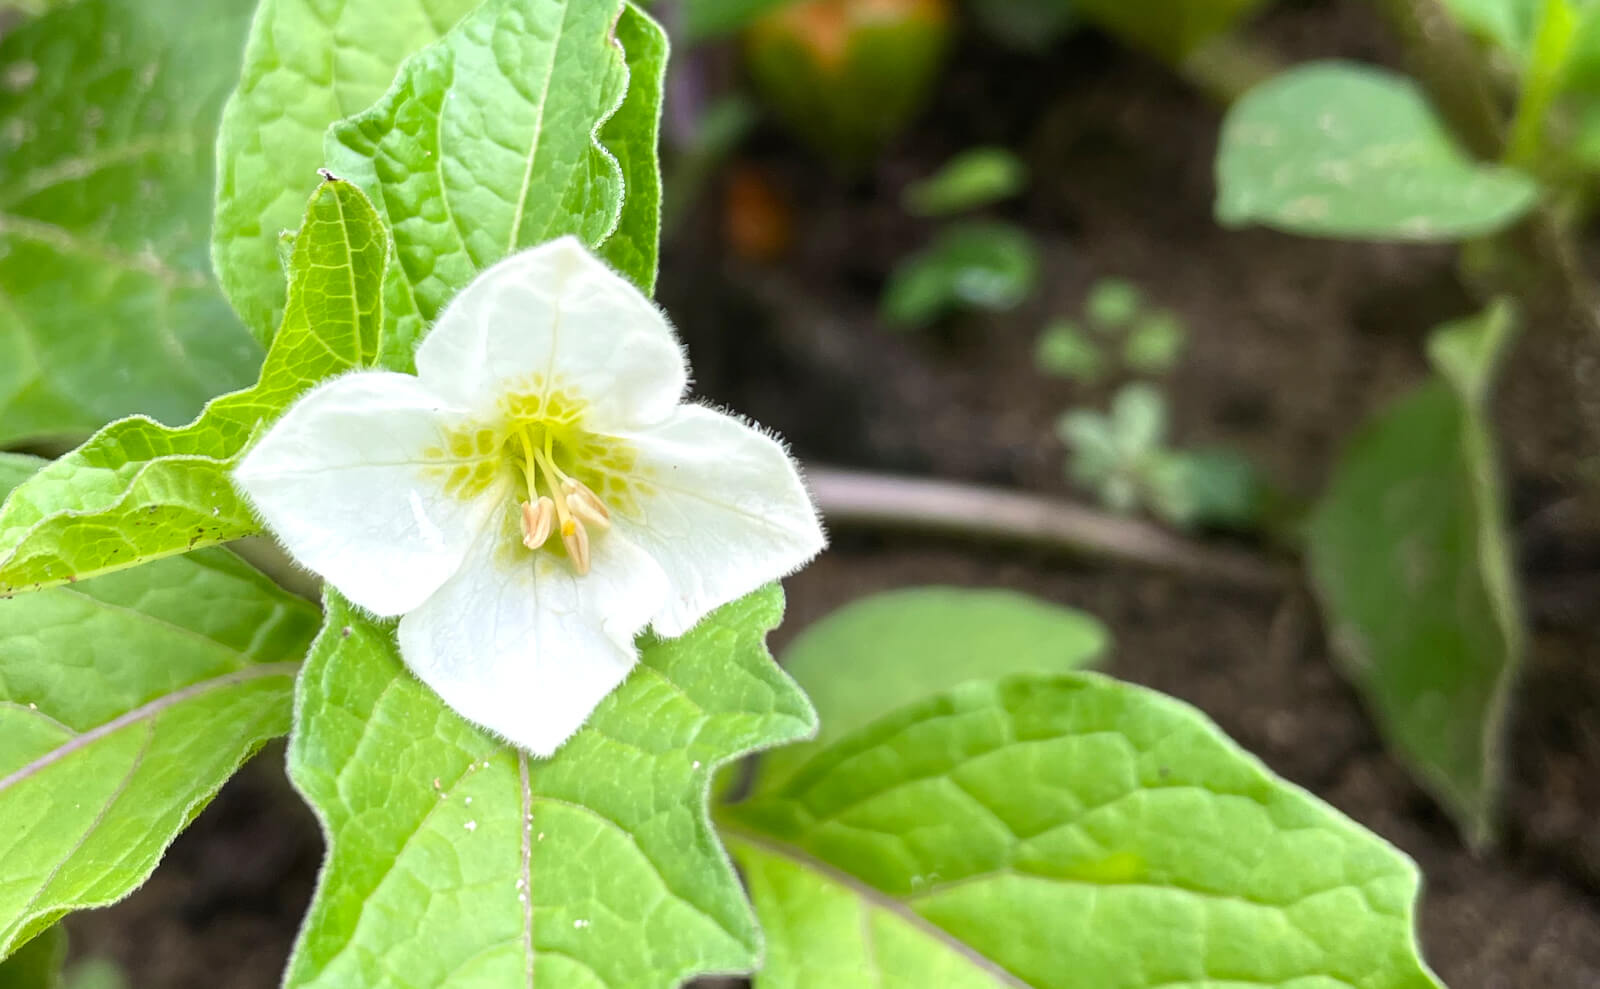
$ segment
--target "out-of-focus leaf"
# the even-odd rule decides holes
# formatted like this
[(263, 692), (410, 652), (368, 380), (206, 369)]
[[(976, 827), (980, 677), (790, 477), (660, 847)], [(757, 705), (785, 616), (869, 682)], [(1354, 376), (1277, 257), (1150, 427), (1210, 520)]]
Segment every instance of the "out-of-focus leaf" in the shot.
[(973, 679), (986, 679), (1017, 673), (1058, 673), (1081, 668), (1104, 658), (1110, 643), (1109, 631), (1090, 615), (1011, 591), (924, 586), (875, 594), (839, 609), (806, 630), (783, 652), (782, 665), (814, 702), (821, 726), (815, 738), (765, 754), (762, 778), (773, 784), (825, 747), (888, 712)]
[(991, 986), (1069, 989), (1208, 987), (1442, 989), (1419, 956), (1413, 927), (1418, 871), (1403, 854), (1293, 785), (1276, 778), (1196, 711), (1159, 694), (1085, 672), (974, 681), (890, 714), (838, 740), (775, 786), (757, 778), (759, 797), (718, 814), (728, 846), (751, 878), (751, 892), (772, 948), (757, 987)]
[(1473, 162), (1458, 148), (1413, 81), (1386, 70), (1340, 62), (1321, 62), (1294, 68), (1249, 91), (1230, 111), (1224, 123), (1218, 154), (1216, 215), (1230, 227), (1258, 223), (1292, 233), (1343, 238), (1427, 241), (1455, 240), (1493, 232), (1515, 221), (1536, 203), (1540, 190), (1532, 179), (1507, 167)]
[(974, 223), (947, 228), (929, 248), (908, 258), (891, 274), (882, 299), (883, 315), (891, 324), (911, 328), (927, 325), (952, 310), (963, 308), (1003, 310), (1017, 306), (1033, 291), (1038, 275), (1038, 254), (1027, 232), (1006, 224)]
[[(71, 910), (114, 903), (143, 882), (168, 845), (253, 751), (288, 729), (293, 679), (316, 626), (317, 611), (221, 549), (212, 549), (0, 602), (0, 843), (0, 957)], [(37, 469), (41, 460), (0, 454), (0, 494)]]
[[(212, 242), (217, 274), (226, 293), (253, 334), (265, 344), (282, 320), (287, 278), (276, 262), (279, 232), (300, 222), (305, 195), (323, 162), (324, 134), (332, 123), (365, 109), (383, 95), (404, 59), (435, 41), (480, 0), (340, 0), (331, 4), (300, 0), (261, 0), (245, 46), (242, 72), (221, 116)], [(238, 66), (237, 45), (225, 51), (231, 65)]]
[(183, 16), (182, 5), (121, 0), (80, 0), (13, 29), (0, 39), (0, 445), (42, 436), (79, 438), (110, 420), (138, 412), (174, 422), (192, 418), (208, 398), (248, 383), (261, 359), (261, 348), (242, 330), (211, 277), (206, 245), (215, 129), (223, 97), (232, 80), (251, 4), (246, 0), (208, 3), (205, 17)]
[(1087, 384), (1097, 381), (1104, 374), (1106, 361), (1098, 345), (1073, 322), (1066, 320), (1055, 320), (1048, 325), (1036, 341), (1034, 361), (1039, 370), (1045, 373), (1069, 378)]
[(67, 950), (67, 936), (61, 925), (53, 925), (38, 934), (0, 962), (0, 989), (61, 989), (63, 983), (62, 972)]
[(794, 0), (685, 0), (680, 5), (682, 9), (682, 35), (690, 42), (704, 41), (734, 33), (746, 27), (770, 11)]
[(1070, 0), (1071, 9), (1084, 20), (1093, 24), (1130, 46), (1144, 50), (1175, 64), (1205, 41), (1233, 26), (1262, 6), (1267, 0)]
[(329, 181), (314, 193), (294, 248), (289, 304), (255, 387), (214, 399), (194, 423), (174, 429), (138, 416), (113, 423), (21, 485), (0, 508), (0, 595), (40, 589), (249, 535), (258, 530), (255, 517), (227, 474), (256, 432), (308, 388), (327, 377), (370, 363), (377, 349), (381, 313), (379, 296), (387, 253), (385, 234), (365, 196), (346, 182)]
[(1267, 491), (1257, 468), (1249, 459), (1233, 451), (1224, 449), (1203, 449), (1190, 451), (1161, 452), (1145, 472), (1151, 510), (1162, 519), (1181, 528), (1208, 527), (1239, 530), (1249, 529), (1260, 522), (1266, 509)]
[(1388, 741), (1453, 816), (1470, 842), (1481, 846), (1493, 838), (1508, 694), (1523, 652), (1524, 634), (1517, 603), (1501, 495), (1485, 406), (1495, 359), (1512, 327), (1510, 310), (1499, 304), (1478, 317), (1437, 330), (1429, 348), (1440, 377), (1416, 390), (1363, 427), (1348, 449), (1312, 519), (1307, 560), (1343, 667), (1373, 710)]
[(1163, 374), (1173, 369), (1181, 355), (1187, 335), (1182, 323), (1174, 313), (1159, 309), (1140, 318), (1130, 331), (1123, 348), (1123, 362), (1132, 371), (1147, 374)]
[(1580, 13), (1571, 0), (1544, 0), (1532, 44), (1523, 71), (1517, 108), (1511, 123), (1505, 156), (1506, 162), (1536, 171), (1545, 155), (1544, 145), (1547, 120), (1568, 74), (1568, 64), (1580, 35)]
[(128, 989), (128, 981), (122, 969), (114, 962), (106, 958), (89, 958), (73, 962), (65, 971), (63, 981), (63, 989)]
[(373, 623), (330, 592), (328, 620), (301, 678), (289, 758), (291, 777), (316, 810), (329, 837), (330, 854), (285, 978), (288, 989), (436, 989), (469, 986), (667, 987), (695, 973), (749, 970), (758, 962), (760, 933), (706, 816), (707, 784), (722, 761), (806, 734), (815, 721), (806, 699), (768, 657), (763, 638), (781, 617), (782, 595), (772, 586), (716, 611), (678, 640), (642, 642), (641, 663), (552, 759), (537, 759), (501, 743), (455, 715), (401, 664), (390, 625)]
[(1084, 303), (1085, 314), (1098, 331), (1110, 332), (1124, 329), (1138, 314), (1143, 305), (1143, 294), (1135, 284), (1125, 279), (1113, 277), (1098, 279), (1090, 289)]
[(1014, 154), (1004, 148), (981, 147), (967, 150), (950, 159), (933, 175), (906, 188), (903, 201), (908, 211), (921, 216), (941, 216), (977, 208), (1017, 195), (1026, 187), (1027, 169)]
[(1441, 0), (1463, 26), (1497, 44), (1518, 59), (1531, 46), (1543, 0)]

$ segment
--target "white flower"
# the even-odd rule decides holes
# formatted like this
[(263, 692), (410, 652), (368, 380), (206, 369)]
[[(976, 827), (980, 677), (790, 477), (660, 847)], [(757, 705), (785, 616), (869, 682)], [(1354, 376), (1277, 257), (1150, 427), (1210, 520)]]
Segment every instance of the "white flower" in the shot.
[(292, 556), (360, 606), (380, 616), (403, 615), (397, 635), (404, 662), (456, 712), (538, 755), (551, 754), (637, 662), (634, 638), (648, 626), (663, 637), (677, 637), (713, 609), (797, 569), (821, 550), (824, 537), (794, 464), (778, 441), (736, 418), (683, 400), (688, 369), (672, 328), (649, 300), (569, 237), (513, 255), (484, 272), (450, 304), (416, 352), (417, 376), (364, 370), (322, 383), (297, 401), (246, 456), (233, 476)]

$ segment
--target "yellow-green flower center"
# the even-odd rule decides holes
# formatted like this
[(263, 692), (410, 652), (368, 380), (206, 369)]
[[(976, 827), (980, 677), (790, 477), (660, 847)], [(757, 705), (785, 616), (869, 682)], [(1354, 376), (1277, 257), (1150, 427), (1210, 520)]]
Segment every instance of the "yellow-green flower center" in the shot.
[(510, 478), (515, 494), (507, 521), (528, 551), (543, 549), (566, 557), (580, 575), (588, 570), (590, 541), (608, 529), (613, 511), (632, 514), (639, 481), (634, 475), (635, 455), (630, 446), (612, 437), (587, 432), (580, 426), (584, 405), (561, 394), (534, 390), (507, 396), (502, 402), (503, 418), (495, 425), (451, 431), (444, 447), (428, 449), (429, 471), (454, 497), (479, 497), (502, 477)]
[(523, 424), (514, 429), (510, 441), (520, 454), (520, 471), (525, 483), (526, 499), (520, 503), (522, 542), (529, 550), (537, 550), (545, 544), (554, 529), (575, 570), (581, 575), (589, 570), (591, 529), (596, 534), (610, 528), (610, 511), (594, 491), (558, 466), (555, 457), (555, 430), (545, 425)]

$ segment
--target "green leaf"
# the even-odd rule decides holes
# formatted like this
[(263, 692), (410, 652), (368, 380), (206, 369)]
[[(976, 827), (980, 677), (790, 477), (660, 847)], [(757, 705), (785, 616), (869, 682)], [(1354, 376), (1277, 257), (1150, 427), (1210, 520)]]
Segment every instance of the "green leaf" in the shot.
[[(108, 904), (124, 897), (148, 876), (166, 847), (254, 750), (289, 727), (293, 675), (317, 625), (316, 609), (280, 589), (229, 552), (212, 549), (17, 599), (0, 600), (0, 822), (0, 958), (71, 910)], [(0, 454), (0, 493), (36, 469), (41, 460)]]
[[(757, 911), (775, 949), (756, 986), (943, 985), (929, 973), (947, 971), (955, 984), (1053, 989), (1146, 989), (1157, 986), (1394, 989), (1441, 989), (1418, 954), (1412, 923), (1418, 873), (1404, 855), (1303, 791), (1273, 776), (1192, 708), (1158, 694), (1086, 672), (972, 682), (892, 714), (828, 747), (773, 792), (718, 813), (729, 848), (750, 876)], [(858, 919), (853, 934), (830, 940), (847, 913)]]
[(1504, 157), (1508, 163), (1531, 170), (1537, 169), (1545, 155), (1545, 134), (1547, 118), (1560, 91), (1567, 81), (1568, 67), (1580, 38), (1582, 15), (1569, 0), (1544, 0), (1531, 47), (1528, 51), (1515, 113), (1511, 122)]
[(1266, 0), (1058, 0), (1063, 6), (1070, 6), (1077, 15), (1131, 46), (1147, 51), (1172, 63), (1178, 62), (1207, 40), (1223, 32), (1261, 7)]
[[(324, 134), (332, 123), (367, 108), (384, 94), (404, 59), (435, 41), (480, 0), (341, 0), (335, 3), (309, 3), (304, 0), (261, 0), (245, 46), (243, 70), (222, 114), (217, 142), (219, 166), (212, 245), (217, 273), (225, 292), (258, 340), (268, 342), (282, 319), (286, 278), (275, 262), (279, 232), (301, 220), (303, 197), (323, 159)], [(237, 64), (237, 45), (227, 55)]]
[(1136, 323), (1126, 339), (1123, 350), (1123, 360), (1127, 367), (1136, 372), (1148, 374), (1163, 374), (1173, 369), (1181, 355), (1186, 339), (1186, 331), (1180, 319), (1169, 311), (1159, 310), (1143, 317)]
[(0, 509), (0, 594), (34, 590), (249, 535), (259, 527), (227, 474), (256, 432), (310, 386), (332, 375), (370, 363), (377, 349), (381, 312), (379, 296), (388, 246), (375, 214), (359, 190), (347, 183), (328, 181), (313, 194), (300, 234), (295, 238), (288, 308), (255, 387), (215, 399), (192, 425), (174, 429), (139, 416), (115, 422), (17, 488)]
[(113, 418), (139, 412), (179, 421), (192, 417), (207, 398), (249, 382), (262, 351), (239, 326), (211, 278), (205, 247), (214, 131), (250, 6), (249, 0), (230, 0), (208, 5), (205, 17), (182, 17), (179, 5), (120, 0), (81, 0), (0, 35), (0, 279), (0, 446), (43, 435), (80, 437)]
[(1418, 388), (1365, 426), (1353, 439), (1311, 521), (1307, 561), (1343, 667), (1373, 710), (1389, 743), (1454, 817), (1471, 843), (1481, 846), (1493, 838), (1509, 691), (1525, 647), (1486, 407), (1494, 360), (1513, 328), (1509, 308), (1499, 304), (1477, 318), (1436, 330), (1430, 349), (1441, 378)]
[(1269, 492), (1256, 465), (1243, 455), (1228, 449), (1213, 448), (1178, 452), (1164, 452), (1154, 457), (1145, 472), (1151, 510), (1167, 522), (1181, 528), (1208, 527), (1240, 530), (1249, 529), (1260, 522), (1266, 507)]
[(501, 744), (453, 714), (401, 664), (390, 627), (371, 622), (330, 592), (327, 622), (301, 679), (289, 760), (291, 777), (320, 815), (331, 847), (318, 890), (291, 961), (286, 986), (385, 989), (473, 985), (666, 986), (697, 972), (747, 970), (758, 962), (759, 932), (705, 815), (706, 787), (719, 764), (744, 752), (806, 735), (816, 723), (808, 702), (765, 653), (764, 635), (781, 618), (782, 596), (771, 586), (712, 614), (679, 640), (642, 642), (641, 664), (552, 759), (540, 760)]
[(659, 160), (660, 129), (669, 46), (665, 32), (653, 21), (629, 3), (618, 20), (614, 33), (626, 57), (629, 85), (622, 104), (600, 130), (600, 142), (619, 161), (625, 194), (616, 227), (600, 246), (599, 255), (614, 268), (628, 276), (646, 295), (654, 294), (662, 211), (662, 181)]
[(1107, 332), (1123, 329), (1138, 315), (1143, 305), (1143, 298), (1138, 286), (1125, 279), (1112, 277), (1100, 278), (1091, 288), (1084, 303), (1085, 314), (1098, 331)]
[(127, 989), (128, 981), (120, 966), (109, 958), (91, 958), (74, 962), (65, 972), (63, 984), (64, 989)]
[(735, 33), (770, 11), (793, 0), (684, 0), (682, 35), (693, 43)]
[(62, 973), (67, 951), (67, 936), (61, 925), (53, 925), (19, 947), (14, 953), (0, 961), (0, 989), (60, 989), (63, 983)]
[[(331, 170), (365, 188), (393, 233), (397, 262), (387, 278), (383, 366), (410, 371), (414, 346), (448, 301), (481, 270), (516, 250), (574, 233), (647, 289), (654, 280), (654, 222), (659, 196), (654, 137), (665, 45), (658, 25), (618, 0), (578, 4), (557, 0), (490, 0), (404, 66), (393, 88), (371, 109), (331, 128), (325, 149)], [(647, 175), (640, 198), (624, 213), (625, 181)], [(637, 42), (632, 57), (622, 50), (627, 37)], [(623, 236), (625, 243), (609, 249), (612, 236)], [(619, 112), (624, 123), (606, 127)], [(614, 31), (620, 16), (630, 23)]]
[(852, 878), (816, 860), (804, 858), (744, 835), (728, 838), (759, 914), (767, 940), (765, 965), (755, 978), (757, 989), (807, 989), (824, 986), (840, 989), (891, 987), (895, 989), (991, 989), (995, 987), (1023, 987), (1023, 983), (885, 899), (871, 894)]
[(1104, 374), (1106, 361), (1098, 345), (1070, 320), (1056, 319), (1046, 326), (1036, 341), (1034, 359), (1036, 367), (1043, 373), (1066, 377), (1085, 384), (1093, 384)]
[(996, 147), (979, 147), (966, 150), (953, 157), (931, 176), (907, 187), (902, 197), (907, 211), (920, 216), (942, 216), (982, 207), (1018, 195), (1027, 185), (1026, 165), (1007, 149)]
[(1443, 3), (1462, 24), (1474, 32), (1493, 41), (1508, 52), (1519, 57), (1530, 47), (1536, 30), (1542, 0), (1443, 0)]
[(783, 653), (781, 664), (810, 697), (818, 713), (821, 728), (815, 739), (776, 750), (763, 757), (762, 779), (775, 783), (819, 750), (894, 709), (970, 680), (1027, 672), (1048, 673), (1070, 671), (1098, 661), (1109, 651), (1110, 634), (1093, 616), (1015, 592), (947, 587), (922, 587), (878, 593), (852, 603), (806, 629)]
[(1229, 227), (1257, 223), (1289, 232), (1314, 236), (1415, 241), (1448, 241), (1489, 233), (1511, 224), (1534, 205), (1540, 190), (1530, 178), (1509, 168), (1473, 162), (1458, 148), (1413, 81), (1385, 70), (1336, 61), (1300, 65), (1253, 89), (1231, 109), (1223, 125), (1217, 164), (1217, 218)]
[(912, 328), (927, 325), (953, 309), (965, 307), (1003, 311), (1019, 305), (1032, 291), (1037, 280), (1038, 260), (1034, 244), (1026, 232), (1009, 224), (971, 223), (947, 228), (929, 248), (903, 261), (892, 273), (884, 290), (882, 303), (883, 315), (891, 324)]

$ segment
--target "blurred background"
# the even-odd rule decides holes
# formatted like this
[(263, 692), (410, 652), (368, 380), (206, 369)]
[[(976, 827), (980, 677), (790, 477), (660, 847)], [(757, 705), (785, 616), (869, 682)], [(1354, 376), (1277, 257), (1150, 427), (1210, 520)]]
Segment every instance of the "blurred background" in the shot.
[[(1358, 423), (1429, 375), (1423, 338), (1437, 324), (1478, 311), (1451, 247), (1343, 242), (1220, 227), (1213, 216), (1218, 131), (1229, 102), (1282, 66), (1328, 56), (1403, 68), (1404, 51), (1377, 3), (1360, 0), (1220, 0), (1174, 3), (1103, 0), (659, 0), (651, 8), (675, 41), (663, 127), (666, 209), (659, 298), (689, 346), (699, 393), (783, 434), (811, 472), (834, 536), (831, 550), (788, 583), (789, 612), (774, 649), (825, 613), (872, 590), (933, 583), (1012, 588), (1090, 612), (1111, 627), (1117, 647), (1108, 671), (1195, 704), (1271, 767), (1397, 844), (1421, 864), (1427, 883), (1420, 914), (1425, 956), (1455, 989), (1600, 986), (1600, 770), (1599, 531), (1571, 479), (1569, 415), (1532, 354), (1512, 358), (1494, 408), (1532, 645), (1516, 698), (1501, 846), (1477, 856), (1382, 743), (1367, 711), (1335, 667), (1317, 609), (1291, 562), (1299, 525)], [(275, 986), (322, 857), (316, 823), (282, 778), (278, 746), (229, 784), (141, 890), (121, 905), (68, 920), (76, 952), (115, 960), (131, 986), (234, 989)], [(894, 519), (900, 476), (941, 482)], [(1032, 511), (1056, 520), (1049, 539), (1015, 518)]]

